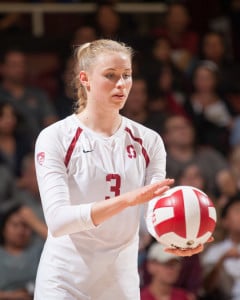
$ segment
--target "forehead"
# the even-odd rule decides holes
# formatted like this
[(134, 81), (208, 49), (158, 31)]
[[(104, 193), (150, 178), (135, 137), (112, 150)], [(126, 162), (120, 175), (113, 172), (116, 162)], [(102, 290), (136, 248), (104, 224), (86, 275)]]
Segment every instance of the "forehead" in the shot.
[(221, 36), (220, 36), (216, 34), (208, 34), (210, 35), (206, 35), (204, 41), (206, 43), (210, 43), (212, 42), (222, 44), (223, 40), (222, 40)]
[(14, 61), (19, 60), (17, 61), (21, 61), (25, 60), (25, 55), (23, 53), (16, 51), (11, 51), (13, 52), (8, 52), (5, 56), (5, 62)]
[(215, 75), (213, 71), (208, 68), (204, 66), (199, 66), (196, 70), (195, 74), (200, 75), (198, 74), (202, 75), (206, 75), (209, 76), (209, 75), (214, 77)]
[(188, 120), (180, 116), (178, 117), (179, 116), (175, 116), (170, 118), (169, 118), (166, 123), (166, 127), (169, 128), (173, 128), (171, 127), (178, 128), (179, 126), (183, 127), (181, 126), (191, 127), (191, 125)]
[(235, 215), (235, 213), (239, 214), (240, 210), (240, 198), (239, 200), (234, 202), (230, 205), (228, 209), (228, 213), (226, 214), (234, 213)]
[(110, 52), (105, 52), (98, 55), (94, 63), (93, 68), (94, 69), (102, 70), (113, 69), (131, 69), (131, 56), (124, 52), (112, 52), (108, 51)]

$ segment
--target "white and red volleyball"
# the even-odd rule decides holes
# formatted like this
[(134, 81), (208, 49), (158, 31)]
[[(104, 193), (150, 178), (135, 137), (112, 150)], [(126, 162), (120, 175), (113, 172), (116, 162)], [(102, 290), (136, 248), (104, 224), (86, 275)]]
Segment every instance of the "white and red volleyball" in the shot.
[(204, 244), (211, 237), (216, 225), (216, 210), (210, 198), (203, 191), (191, 186), (178, 186), (170, 189), (157, 200), (153, 210), (153, 223), (155, 231), (157, 235), (157, 240), (161, 243), (168, 247), (185, 249), (188, 248), (195, 248), (200, 244)]

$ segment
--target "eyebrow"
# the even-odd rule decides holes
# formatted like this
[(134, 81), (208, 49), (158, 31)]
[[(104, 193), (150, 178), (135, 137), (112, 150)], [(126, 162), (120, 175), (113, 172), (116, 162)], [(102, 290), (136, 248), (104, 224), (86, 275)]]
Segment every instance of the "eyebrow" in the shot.
[[(114, 71), (122, 68), (107, 68), (103, 71)], [(128, 71), (132, 71), (132, 68), (126, 68), (123, 70)]]

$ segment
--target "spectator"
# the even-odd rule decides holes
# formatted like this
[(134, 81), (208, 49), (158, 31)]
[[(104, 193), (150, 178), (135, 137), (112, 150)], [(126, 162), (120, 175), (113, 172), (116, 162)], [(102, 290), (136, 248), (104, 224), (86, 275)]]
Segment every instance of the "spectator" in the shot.
[(87, 25), (83, 25), (76, 29), (73, 35), (73, 37), (71, 43), (74, 46), (78, 46), (88, 42), (91, 42), (97, 38), (97, 34), (95, 29), (93, 26)]
[(11, 171), (13, 175), (19, 177), (20, 175), (20, 165), (25, 154), (33, 150), (33, 139), (29, 138), (28, 130), (27, 130), (22, 118), (17, 112), (12, 102), (2, 101), (0, 104), (0, 163), (5, 165)]
[(230, 152), (229, 155), (229, 166), (232, 173), (236, 180), (238, 189), (240, 189), (240, 144), (238, 144), (233, 147), (232, 147)]
[(56, 115), (53, 108), (47, 95), (44, 91), (32, 86), (28, 86), (27, 81), (27, 73), (26, 56), (22, 51), (11, 49), (7, 50), (3, 56), (1, 67), (1, 73), (2, 79), (0, 89), (0, 99), (6, 100), (15, 105), (17, 109), (23, 116), (26, 120), (28, 125), (32, 130), (33, 135), (35, 138), (40, 129), (56, 121), (57, 119)]
[(197, 144), (197, 137), (194, 128), (191, 123), (188, 119), (182, 116), (176, 115), (170, 115), (165, 119), (163, 126), (163, 133), (162, 135), (165, 142), (166, 148), (168, 153), (167, 158), (167, 176), (170, 176), (172, 178), (176, 178), (181, 170), (187, 165), (191, 162), (196, 162), (200, 167), (203, 175), (208, 183), (209, 192), (213, 194), (215, 190), (215, 178), (219, 171), (224, 169), (228, 167), (228, 163), (224, 157), (220, 153), (214, 149), (207, 147), (202, 147)]
[(194, 299), (191, 295), (184, 290), (179, 288), (174, 287), (174, 285), (177, 280), (180, 273), (181, 267), (181, 259), (177, 256), (164, 252), (163, 247), (161, 244), (154, 242), (150, 247), (148, 251), (147, 260), (147, 269), (151, 276), (150, 284), (145, 287), (141, 290), (141, 300), (155, 300), (165, 298), (163, 299), (176, 300), (185, 300)]
[(238, 0), (229, 0), (228, 3), (230, 7), (229, 12), (230, 21), (233, 40), (233, 44), (234, 54), (237, 61), (239, 62), (240, 58), (239, 52), (240, 46), (239, 37), (240, 39), (240, 29), (239, 31), (240, 25), (239, 21), (240, 19), (239, 17), (240, 13), (240, 1)]
[(151, 111), (156, 112), (169, 113), (187, 116), (187, 113), (184, 107), (185, 98), (186, 98), (184, 93), (174, 87), (174, 74), (172, 68), (168, 66), (160, 66), (155, 80), (151, 80), (155, 83), (152, 89), (152, 95), (151, 100), (149, 104)]
[(234, 196), (239, 193), (239, 189), (237, 183), (236, 177), (234, 175), (233, 171), (229, 168), (222, 170), (217, 174), (216, 179), (216, 195), (218, 198), (217, 204), (220, 208), (226, 204), (230, 198)]
[(234, 108), (230, 100), (229, 95), (233, 92), (231, 91), (238, 87), (238, 79), (240, 70), (239, 63), (236, 62), (230, 54), (229, 56), (229, 51), (227, 47), (226, 40), (223, 34), (217, 31), (207, 31), (203, 36), (200, 46), (200, 56), (197, 62), (204, 60), (210, 61), (216, 64), (218, 69), (218, 91), (222, 97), (225, 96), (229, 102), (229, 105), (234, 113)]
[(22, 162), (21, 171), (21, 176), (17, 182), (17, 196), (15, 196), (24, 206), (24, 210), (26, 214), (26, 221), (34, 230), (41, 238), (45, 239), (47, 234), (47, 229), (44, 217), (37, 181), (35, 168), (34, 157), (34, 153), (28, 153), (24, 158)]
[(55, 108), (59, 118), (61, 119), (67, 116), (73, 112), (73, 106), (74, 102), (73, 100), (77, 97), (74, 93), (73, 81), (74, 77), (73, 73), (74, 65), (74, 58), (72, 57), (68, 57), (65, 62), (64, 68), (63, 69), (61, 73), (60, 83), (60, 87), (59, 92), (54, 102)]
[(198, 164), (194, 162), (190, 162), (189, 164), (185, 164), (187, 165), (182, 169), (180, 171), (175, 180), (175, 185), (189, 185), (197, 188), (207, 193), (208, 193), (207, 182), (207, 181), (202, 172), (199, 165)]
[(163, 26), (153, 30), (153, 34), (155, 37), (164, 36), (168, 38), (170, 42), (173, 49), (172, 54), (173, 59), (175, 63), (182, 71), (186, 72), (190, 66), (194, 57), (197, 53), (198, 50), (199, 38), (197, 33), (190, 30), (189, 27), (190, 21), (190, 17), (189, 13), (185, 4), (178, 2), (174, 2), (169, 5), (165, 17)]
[(200, 144), (210, 146), (225, 154), (229, 151), (229, 135), (233, 120), (231, 115), (224, 101), (217, 92), (218, 80), (218, 68), (216, 64), (210, 61), (201, 61), (194, 71), (192, 82), (193, 86), (193, 91), (186, 102), (185, 107), (195, 126)]
[(123, 110), (123, 114), (127, 117), (152, 129), (158, 132), (160, 132), (162, 128), (161, 125), (162, 125), (163, 115), (160, 113), (151, 113), (148, 108), (149, 102), (149, 97), (146, 80), (143, 78), (138, 77), (133, 80), (133, 84), (131, 90), (129, 94), (128, 99)]
[(222, 219), (221, 221), (226, 231), (226, 238), (222, 241), (214, 244), (208, 248), (206, 252), (203, 253), (202, 257), (202, 261), (205, 273), (204, 280), (205, 278), (205, 288), (206, 294), (204, 299), (208, 299), (215, 300), (213, 299), (223, 300), (227, 299), (238, 300), (240, 297), (240, 252), (239, 248), (240, 240), (240, 195), (238, 194), (231, 198), (225, 205), (222, 210)]
[(161, 36), (154, 39), (150, 44), (150, 51), (149, 49), (141, 64), (142, 68), (142, 72), (146, 78), (148, 85), (150, 89), (156, 90), (156, 78), (159, 77), (159, 74), (164, 67), (170, 69), (173, 77), (173, 88), (177, 90), (182, 90), (185, 85), (185, 80), (183, 80), (184, 76), (182, 71), (174, 64), (172, 57), (172, 47), (168, 38), (163, 36)]
[(1, 177), (0, 184), (0, 211), (3, 209), (14, 196), (16, 192), (15, 178), (12, 173), (4, 164), (0, 164), (0, 179)]
[(17, 205), (13, 205), (1, 216), (0, 237), (0, 299), (9, 300), (17, 299), (26, 300), (32, 299), (37, 268), (43, 244), (38, 240), (32, 239), (32, 230), (25, 222), (21, 213), (21, 206)]
[(110, 1), (99, 1), (95, 15), (95, 27), (98, 38), (108, 38), (118, 40), (126, 43), (130, 45), (135, 48), (137, 48), (136, 45), (139, 39), (138, 40), (139, 35), (133, 21), (130, 17), (125, 16), (125, 19), (116, 9), (115, 4)]
[[(240, 116), (236, 116), (234, 119), (233, 124), (230, 131), (229, 136), (229, 141), (230, 147), (234, 148), (234, 147), (239, 145), (240, 143)], [(239, 101), (239, 99), (235, 99), (238, 101)], [(238, 104), (237, 104), (238, 106), (240, 105)], [(240, 96), (240, 93), (239, 94)]]

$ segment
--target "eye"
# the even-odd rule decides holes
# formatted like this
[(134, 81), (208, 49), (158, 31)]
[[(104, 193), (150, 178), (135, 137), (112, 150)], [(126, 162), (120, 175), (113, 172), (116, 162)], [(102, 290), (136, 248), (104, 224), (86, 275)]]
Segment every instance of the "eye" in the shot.
[(104, 76), (109, 79), (113, 79), (115, 75), (113, 74), (115, 73), (108, 73)]
[(131, 74), (123, 74), (123, 79), (127, 79), (131, 78)]

